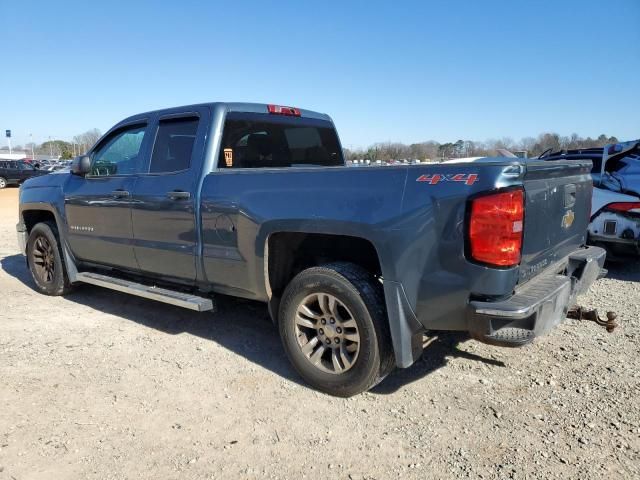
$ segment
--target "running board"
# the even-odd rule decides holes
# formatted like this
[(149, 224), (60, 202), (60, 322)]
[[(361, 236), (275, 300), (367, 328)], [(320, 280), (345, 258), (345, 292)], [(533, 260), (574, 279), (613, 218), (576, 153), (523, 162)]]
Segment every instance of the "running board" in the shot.
[(130, 281), (90, 272), (78, 272), (75, 277), (75, 281), (86, 283), (122, 292), (141, 297), (189, 309), (197, 311), (208, 311), (214, 308), (212, 300), (189, 294), (137, 283)]

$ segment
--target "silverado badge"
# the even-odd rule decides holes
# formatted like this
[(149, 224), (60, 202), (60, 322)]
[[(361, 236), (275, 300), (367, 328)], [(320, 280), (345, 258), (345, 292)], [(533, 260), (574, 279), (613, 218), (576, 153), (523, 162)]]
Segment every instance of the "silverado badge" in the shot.
[(574, 221), (575, 217), (573, 210), (569, 209), (564, 215), (562, 219), (562, 227), (567, 229), (570, 228)]

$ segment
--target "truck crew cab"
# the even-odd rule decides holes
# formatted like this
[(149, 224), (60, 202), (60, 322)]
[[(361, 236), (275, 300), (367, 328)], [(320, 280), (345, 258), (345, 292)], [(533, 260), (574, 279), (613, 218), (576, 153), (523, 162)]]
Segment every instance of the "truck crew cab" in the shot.
[(574, 299), (602, 274), (605, 251), (585, 245), (591, 195), (590, 162), (551, 162), (493, 158), (473, 163), (356, 168), (345, 167), (340, 141), (329, 116), (297, 108), (263, 104), (211, 103), (155, 111), (128, 117), (108, 131), (85, 156), (74, 161), (71, 172), (28, 180), (20, 190), (18, 235), (38, 292), (64, 296), (78, 283), (89, 283), (201, 311), (213, 309), (213, 294), (220, 293), (266, 302), (292, 364), (305, 380), (322, 391), (341, 396), (357, 394), (380, 382), (394, 367), (409, 367), (422, 353), (422, 334), (427, 330), (467, 330), (476, 340), (502, 346), (522, 346), (562, 321)]

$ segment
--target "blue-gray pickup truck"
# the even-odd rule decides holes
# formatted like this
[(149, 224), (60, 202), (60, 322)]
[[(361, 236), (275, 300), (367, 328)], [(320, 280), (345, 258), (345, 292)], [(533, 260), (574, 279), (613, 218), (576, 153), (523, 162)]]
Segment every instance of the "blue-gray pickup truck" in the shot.
[(200, 311), (215, 309), (215, 293), (265, 301), (292, 365), (309, 384), (332, 395), (348, 396), (367, 390), (384, 378), (394, 367), (408, 367), (421, 356), (425, 331), (467, 331), (475, 340), (501, 346), (523, 346), (561, 322), (575, 299), (603, 274), (604, 250), (585, 246), (592, 190), (589, 161), (543, 161), (497, 158), (468, 163), (352, 168), (345, 166), (341, 145), (332, 120), (327, 115), (287, 106), (239, 103), (209, 103), (149, 112), (127, 118), (108, 131), (85, 156), (75, 159), (69, 173), (56, 173), (26, 181), (20, 191), (18, 237), (38, 292), (49, 295), (65, 295), (77, 284), (88, 283)]

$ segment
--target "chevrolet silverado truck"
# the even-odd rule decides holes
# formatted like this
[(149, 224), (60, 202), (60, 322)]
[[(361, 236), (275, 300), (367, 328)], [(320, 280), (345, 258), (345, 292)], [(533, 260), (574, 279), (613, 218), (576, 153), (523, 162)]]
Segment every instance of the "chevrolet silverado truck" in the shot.
[(585, 244), (592, 190), (589, 161), (526, 161), (510, 158), (492, 158), (472, 163), (353, 168), (345, 166), (341, 144), (330, 116), (286, 106), (239, 103), (211, 103), (155, 111), (132, 116), (112, 127), (85, 156), (75, 159), (69, 172), (27, 180), (20, 190), (18, 237), (37, 290), (46, 295), (65, 295), (77, 284), (88, 283), (199, 311), (214, 310), (216, 293), (265, 302), (279, 332), (288, 358), (302, 377), (317, 390), (348, 397), (373, 387), (395, 367), (407, 368), (421, 356), (425, 331), (465, 331), (481, 342), (508, 347), (525, 345), (563, 320), (577, 295), (603, 274), (604, 250)]

